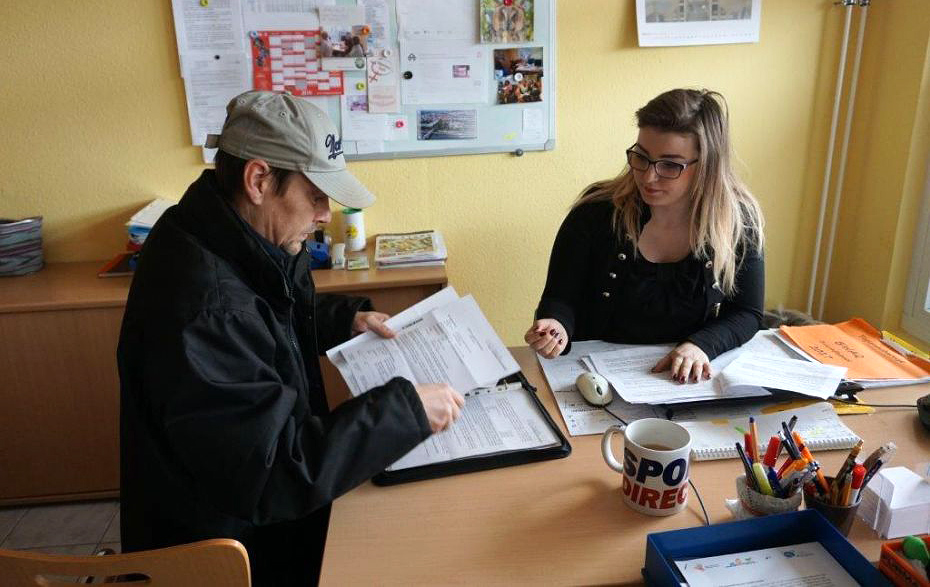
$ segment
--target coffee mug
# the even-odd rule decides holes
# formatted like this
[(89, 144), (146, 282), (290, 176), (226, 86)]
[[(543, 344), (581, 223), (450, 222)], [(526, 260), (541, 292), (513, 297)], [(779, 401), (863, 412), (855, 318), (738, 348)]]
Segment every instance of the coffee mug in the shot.
[[(647, 418), (634, 421), (626, 427), (615, 425), (606, 430), (602, 439), (602, 452), (608, 467), (622, 474), (622, 493), (624, 502), (635, 511), (651, 515), (665, 516), (677, 513), (687, 505), (689, 462), (691, 450), (691, 435), (685, 428), (671, 421), (654, 418)], [(611, 439), (616, 432), (624, 435), (623, 451), (624, 455), (622, 466), (616, 459), (611, 448)]]

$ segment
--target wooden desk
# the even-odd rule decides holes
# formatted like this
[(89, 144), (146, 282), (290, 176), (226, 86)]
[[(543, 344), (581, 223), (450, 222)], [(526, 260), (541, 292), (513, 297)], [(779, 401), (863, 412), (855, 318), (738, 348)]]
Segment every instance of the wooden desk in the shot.
[[(572, 437), (573, 455), (564, 459), (383, 488), (368, 483), (334, 501), (321, 578), (322, 584), (517, 584), (640, 584), (646, 533), (701, 525), (700, 506), (692, 493), (685, 511), (667, 518), (651, 517), (631, 511), (621, 501), (619, 475), (608, 469), (601, 456), (599, 435)], [(930, 455), (930, 434), (919, 425), (915, 410), (883, 409), (872, 415), (843, 416), (843, 421), (865, 439), (868, 451), (891, 439), (900, 447), (893, 463), (911, 465)], [(735, 496), (734, 478), (742, 471), (737, 459), (693, 463), (691, 477), (703, 497), (712, 523), (730, 519), (722, 500)], [(540, 398), (559, 423), (563, 422), (536, 360), (528, 348), (512, 349), (530, 382), (539, 388)], [(884, 403), (910, 403), (930, 391), (930, 384), (864, 392), (861, 397)], [(857, 519), (850, 538), (868, 559), (877, 561), (881, 541)], [(848, 451), (817, 452), (827, 470), (837, 470)]]
[[(0, 505), (114, 497), (118, 495), (119, 481), (118, 421), (119, 417), (119, 384), (115, 358), (120, 326), (131, 277), (98, 278), (96, 274), (102, 262), (55, 263), (32, 275), (0, 278), (0, 371), (3, 375), (0, 399)], [(393, 314), (442, 288), (447, 283), (444, 266), (425, 268), (359, 271), (314, 271), (318, 291), (369, 296), (377, 309)]]

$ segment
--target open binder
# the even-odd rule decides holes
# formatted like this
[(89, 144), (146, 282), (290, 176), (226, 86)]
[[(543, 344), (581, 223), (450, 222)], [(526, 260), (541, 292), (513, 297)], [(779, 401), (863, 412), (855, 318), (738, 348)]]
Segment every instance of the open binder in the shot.
[[(537, 396), (535, 387), (529, 384), (521, 371), (501, 380), (500, 384), (519, 383), (519, 388), (502, 392), (472, 392), (466, 395), (466, 404), (459, 422), (449, 430), (433, 436), (383, 472), (372, 478), (373, 483), (383, 486), (453, 475), (566, 457), (571, 453), (571, 446)], [(467, 425), (476, 418), (485, 418), (484, 422), (493, 422), (493, 418), (487, 417), (486, 404), (503, 398), (492, 396), (496, 393), (521, 394), (509, 396), (507, 400), (514, 400), (518, 406), (521, 420), (536, 438), (526, 437), (520, 448), (472, 452), (463, 456), (445, 456), (438, 453), (429, 454), (430, 443), (441, 449), (441, 436), (448, 434), (468, 434)]]

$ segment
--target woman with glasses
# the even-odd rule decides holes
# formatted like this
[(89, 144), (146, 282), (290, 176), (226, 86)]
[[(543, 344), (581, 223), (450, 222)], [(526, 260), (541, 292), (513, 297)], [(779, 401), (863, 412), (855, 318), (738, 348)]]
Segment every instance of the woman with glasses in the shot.
[(626, 151), (627, 167), (615, 178), (597, 182), (584, 190), (563, 222), (553, 246), (545, 288), (536, 312), (536, 319), (525, 335), (525, 341), (543, 357), (551, 358), (568, 352), (572, 340), (600, 340), (638, 344), (674, 343), (674, 349), (652, 367), (654, 372), (670, 370), (672, 378), (682, 383), (711, 377), (710, 359), (749, 340), (760, 327), (764, 294), (763, 221), (760, 205), (731, 169), (730, 143), (725, 101), (718, 92), (678, 89), (662, 93), (636, 112), (639, 130), (636, 142)]

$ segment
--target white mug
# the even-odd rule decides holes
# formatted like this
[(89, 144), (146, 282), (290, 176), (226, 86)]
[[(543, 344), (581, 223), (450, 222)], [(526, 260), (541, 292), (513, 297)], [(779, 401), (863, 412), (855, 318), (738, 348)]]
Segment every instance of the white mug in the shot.
[[(622, 493), (624, 502), (632, 509), (650, 515), (665, 516), (677, 513), (687, 505), (689, 464), (691, 450), (691, 435), (685, 428), (676, 423), (663, 419), (647, 418), (634, 421), (626, 427), (615, 425), (606, 430), (602, 439), (602, 454), (609, 467), (622, 474)], [(617, 461), (611, 449), (611, 439), (616, 432), (624, 435), (623, 451), (624, 455), (623, 464)]]

